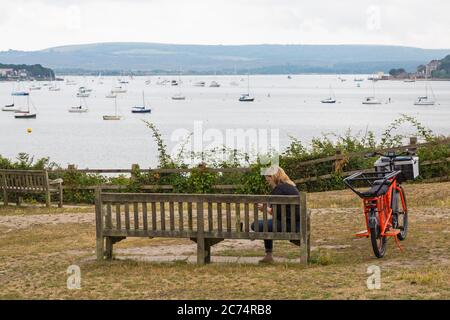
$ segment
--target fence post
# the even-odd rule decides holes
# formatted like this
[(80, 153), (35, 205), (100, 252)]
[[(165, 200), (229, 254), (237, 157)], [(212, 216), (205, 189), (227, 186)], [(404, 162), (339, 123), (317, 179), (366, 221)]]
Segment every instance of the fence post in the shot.
[(138, 164), (132, 164), (131, 169), (131, 179), (133, 182), (137, 180), (136, 172), (139, 172), (140, 168)]
[(340, 163), (342, 160), (342, 151), (340, 149), (336, 149), (335, 151), (335, 155), (334, 170), (336, 173), (341, 171), (342, 167), (341, 167)]
[(408, 143), (412, 146), (408, 148), (408, 151), (414, 153), (415, 155), (417, 148), (416, 146), (417, 142), (417, 137), (410, 137), (410, 142)]

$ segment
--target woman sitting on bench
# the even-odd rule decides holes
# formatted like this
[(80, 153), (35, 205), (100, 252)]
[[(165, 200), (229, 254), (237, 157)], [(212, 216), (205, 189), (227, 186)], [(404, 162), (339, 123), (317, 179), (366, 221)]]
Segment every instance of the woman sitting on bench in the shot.
[[(267, 168), (264, 173), (266, 181), (272, 189), (271, 195), (299, 195), (299, 192), (294, 182), (290, 179), (282, 168), (278, 166), (272, 166)], [(273, 251), (273, 240), (264, 240), (265, 254), (264, 258), (259, 262), (264, 263), (268, 263), (273, 262), (272, 249)], [(286, 231), (290, 233), (291, 227), (291, 218), (290, 206), (286, 206)], [(277, 231), (282, 232), (281, 209), (281, 205), (277, 205)], [(263, 220), (252, 222), (251, 228), (255, 231), (263, 232)], [(296, 232), (300, 231), (300, 210), (299, 206), (295, 206)], [(259, 204), (258, 209), (262, 211), (267, 206), (267, 211), (271, 216), (273, 213), (273, 209), (270, 204)], [(273, 232), (273, 218), (268, 221), (268, 232)]]

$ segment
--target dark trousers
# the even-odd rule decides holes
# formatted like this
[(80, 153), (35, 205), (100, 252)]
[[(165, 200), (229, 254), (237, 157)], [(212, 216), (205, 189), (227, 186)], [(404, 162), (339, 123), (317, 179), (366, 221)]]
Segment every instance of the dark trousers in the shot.
[[(260, 220), (256, 222), (257, 229), (255, 229), (255, 223), (254, 221), (251, 225), (251, 229), (254, 231), (263, 232), (264, 230), (264, 225), (263, 220)], [(264, 244), (266, 253), (271, 253), (273, 249), (273, 240), (264, 240)], [(267, 227), (268, 232), (273, 232), (273, 220), (271, 219), (267, 221)], [(281, 232), (282, 230), (282, 224), (280, 220), (277, 220), (277, 232)], [(286, 223), (286, 232), (290, 232), (291, 228), (291, 224), (289, 220)], [(296, 232), (299, 232), (300, 228), (300, 223), (296, 223)]]

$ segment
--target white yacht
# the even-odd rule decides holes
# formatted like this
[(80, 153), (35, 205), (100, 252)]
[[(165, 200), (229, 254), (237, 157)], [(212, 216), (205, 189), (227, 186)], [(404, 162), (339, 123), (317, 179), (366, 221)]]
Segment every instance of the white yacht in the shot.
[[(423, 96), (419, 96), (414, 103), (414, 105), (424, 105), (426, 106), (435, 105), (435, 98), (433, 98), (433, 99), (429, 97), (428, 92), (428, 81), (426, 77), (425, 82), (425, 95)], [(430, 86), (430, 89), (434, 97), (434, 94)]]
[(17, 119), (35, 119), (37, 116), (35, 112), (31, 112), (30, 110), (29, 95), (27, 95), (27, 106), (26, 110), (19, 109), (15, 111), (14, 117)]
[(105, 115), (103, 116), (103, 120), (120, 120), (123, 118), (119, 115), (118, 115), (117, 98), (114, 98), (115, 106), (115, 114), (113, 115)]
[(239, 99), (239, 101), (244, 102), (252, 102), (254, 101), (254, 97), (250, 96), (249, 87), (249, 74), (247, 78), (248, 89), (246, 94), (242, 94)]
[(80, 100), (80, 105), (69, 108), (68, 112), (73, 113), (86, 113), (88, 110), (88, 108), (86, 104), (85, 99), (83, 99), (84, 101), (84, 106), (81, 98)]

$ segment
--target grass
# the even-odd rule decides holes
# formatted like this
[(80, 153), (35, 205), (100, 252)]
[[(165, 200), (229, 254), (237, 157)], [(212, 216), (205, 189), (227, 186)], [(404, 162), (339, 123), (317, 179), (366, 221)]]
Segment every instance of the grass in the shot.
[[(414, 184), (405, 186), (411, 207), (408, 239), (402, 243), (406, 251), (400, 253), (391, 238), (388, 243), (388, 253), (382, 260), (374, 257), (368, 239), (354, 239), (352, 234), (364, 228), (358, 201), (354, 203), (347, 191), (321, 193), (309, 195), (310, 207), (317, 208), (312, 211), (311, 230), (312, 255), (310, 264), (307, 268), (295, 263), (279, 263), (268, 265), (221, 263), (199, 266), (181, 261), (174, 263), (148, 263), (131, 259), (97, 263), (95, 259), (95, 226), (90, 223), (78, 223), (42, 224), (0, 233), (0, 299), (450, 299), (450, 226), (449, 183), (425, 185)], [(0, 217), (7, 214), (11, 218), (33, 214), (77, 213), (92, 212), (92, 207), (57, 209), (0, 207)], [(173, 239), (127, 239), (114, 246), (121, 249), (158, 246), (173, 246), (189, 244), (189, 240)], [(285, 241), (275, 241), (274, 256), (290, 258), (299, 258), (299, 248)], [(382, 290), (367, 290), (367, 268), (371, 265), (378, 265), (381, 269)], [(74, 264), (81, 267), (81, 290), (67, 290), (67, 268)], [(213, 254), (225, 256), (261, 256), (263, 250), (230, 248)]]

